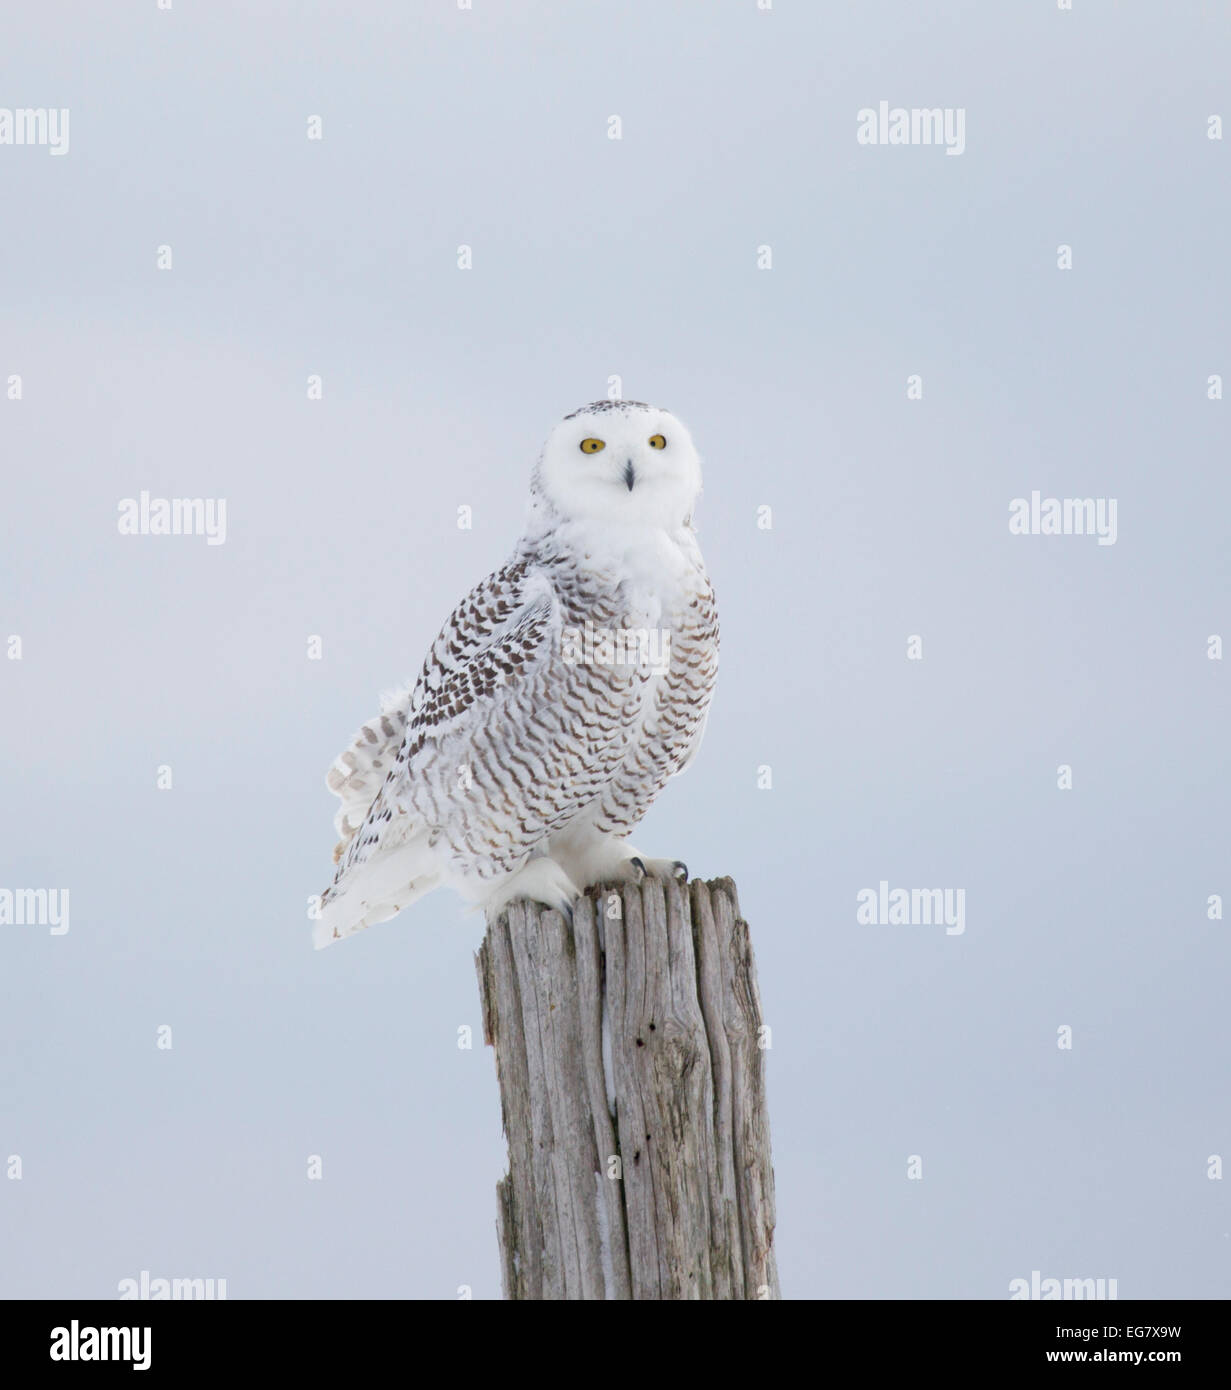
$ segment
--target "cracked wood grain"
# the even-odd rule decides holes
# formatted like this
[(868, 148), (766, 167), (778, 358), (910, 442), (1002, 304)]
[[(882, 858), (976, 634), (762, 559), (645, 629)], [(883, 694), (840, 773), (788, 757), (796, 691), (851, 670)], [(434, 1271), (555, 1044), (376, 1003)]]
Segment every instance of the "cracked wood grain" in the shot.
[(775, 1215), (760, 1002), (749, 935), (731, 879), (666, 883), (649, 881), (597, 888), (576, 902), (571, 927), (558, 913), (521, 899), (491, 920), (477, 958), (486, 1040), (495, 1053), (510, 1171), (497, 1187), (497, 1222), (505, 1299), (762, 1299), (779, 1297), (773, 1246)]

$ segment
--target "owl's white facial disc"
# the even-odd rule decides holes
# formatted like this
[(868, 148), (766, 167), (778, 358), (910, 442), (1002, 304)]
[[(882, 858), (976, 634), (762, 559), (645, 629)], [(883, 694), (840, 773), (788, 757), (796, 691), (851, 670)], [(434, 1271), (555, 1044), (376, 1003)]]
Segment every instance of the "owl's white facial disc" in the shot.
[(598, 401), (561, 420), (548, 437), (534, 475), (532, 488), (563, 520), (593, 520), (675, 530), (690, 518), (701, 489), (700, 460), (686, 428), (667, 411), (631, 401)]

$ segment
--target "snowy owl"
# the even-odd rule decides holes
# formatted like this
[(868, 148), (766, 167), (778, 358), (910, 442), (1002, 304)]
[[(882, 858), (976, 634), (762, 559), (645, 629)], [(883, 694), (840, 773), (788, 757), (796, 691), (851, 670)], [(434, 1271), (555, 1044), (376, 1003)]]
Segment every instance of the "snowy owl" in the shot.
[(318, 948), (393, 915), (429, 891), (444, 885), (489, 912), (520, 896), (569, 913), (577, 896), (594, 883), (687, 873), (678, 861), (645, 857), (626, 840), (670, 777), (688, 766), (701, 742), (716, 676), (719, 642), (716, 606), (691, 520), (702, 485), (699, 458), (686, 428), (667, 411), (636, 402), (604, 400), (582, 407), (554, 427), (533, 470), (527, 525), (510, 559), (461, 600), (435, 640), (414, 686), (389, 697), (329, 770), (326, 784), (339, 798), (335, 879), (323, 895), (313, 938)]

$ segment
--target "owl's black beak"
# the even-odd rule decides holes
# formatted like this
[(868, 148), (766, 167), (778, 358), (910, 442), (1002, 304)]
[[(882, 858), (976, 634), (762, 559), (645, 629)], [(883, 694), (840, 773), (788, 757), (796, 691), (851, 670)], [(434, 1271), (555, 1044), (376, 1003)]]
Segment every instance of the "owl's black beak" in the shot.
[(628, 459), (623, 474), (623, 479), (629, 491), (633, 491), (635, 480), (635, 476), (634, 467), (631, 459)]

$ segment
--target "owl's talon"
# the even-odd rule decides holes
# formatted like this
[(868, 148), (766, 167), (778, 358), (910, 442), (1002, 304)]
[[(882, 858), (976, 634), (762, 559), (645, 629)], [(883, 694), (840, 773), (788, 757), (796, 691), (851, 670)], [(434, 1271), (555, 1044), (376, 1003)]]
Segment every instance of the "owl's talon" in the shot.
[(640, 885), (648, 878), (655, 878), (661, 881), (676, 881), (682, 883), (688, 880), (688, 868), (682, 861), (657, 858), (648, 859), (640, 855), (632, 855), (625, 861), (633, 882)]
[(483, 905), (492, 921), (511, 901), (524, 899), (558, 912), (571, 926), (572, 922), (572, 904), (579, 894), (579, 890), (559, 865), (548, 856), (540, 856), (531, 859), (519, 870), (507, 878), (484, 901)]

